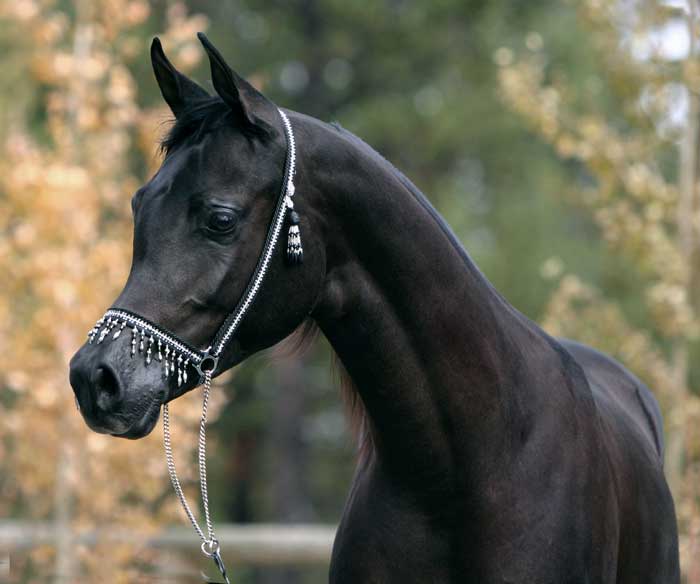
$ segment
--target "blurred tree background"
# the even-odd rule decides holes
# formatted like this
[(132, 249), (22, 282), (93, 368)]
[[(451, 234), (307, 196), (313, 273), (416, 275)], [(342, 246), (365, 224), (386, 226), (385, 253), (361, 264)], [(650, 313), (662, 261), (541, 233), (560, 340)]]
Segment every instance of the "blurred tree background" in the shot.
[[(667, 433), (667, 469), (678, 507), (686, 583), (700, 584), (700, 361), (698, 357), (699, 264), (698, 153), (700, 70), (696, 0), (545, 0), (527, 3), (516, 0), (354, 0), (203, 0), (146, 2), (139, 0), (0, 0), (0, 149), (0, 265), (6, 275), (0, 293), (0, 507), (3, 517), (56, 520), (70, 541), (71, 529), (107, 524), (149, 530), (183, 519), (169, 490), (158, 430), (143, 442), (127, 443), (89, 433), (76, 411), (66, 378), (67, 360), (125, 280), (130, 258), (130, 195), (158, 165), (157, 140), (168, 117), (153, 80), (147, 48), (153, 34), (160, 34), (169, 57), (203, 83), (210, 77), (193, 33), (204, 28), (231, 64), (280, 105), (340, 123), (377, 148), (417, 184), (445, 216), (486, 275), (516, 307), (554, 333), (574, 337), (617, 356), (650, 385), (664, 408)], [(211, 427), (211, 494), (216, 522), (337, 523), (353, 471), (354, 448), (331, 371), (329, 348), (321, 338), (306, 351), (292, 356), (276, 349), (250, 359), (219, 385), (219, 415)], [(158, 571), (157, 559), (132, 545), (72, 549), (60, 543), (13, 557), (12, 582), (138, 582)], [(327, 569), (231, 567), (237, 582), (268, 584), (325, 582)], [(181, 470), (189, 469), (199, 402), (196, 391), (173, 407)]]

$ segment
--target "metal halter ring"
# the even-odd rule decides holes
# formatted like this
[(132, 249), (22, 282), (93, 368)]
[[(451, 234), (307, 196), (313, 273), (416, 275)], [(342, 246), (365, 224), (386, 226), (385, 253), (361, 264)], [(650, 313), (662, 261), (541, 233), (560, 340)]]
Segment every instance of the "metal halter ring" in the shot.
[(216, 369), (218, 365), (218, 357), (214, 356), (210, 354), (206, 354), (200, 361), (194, 365), (201, 378), (205, 378), (206, 373), (214, 374), (213, 373)]
[(201, 545), (201, 550), (204, 555), (211, 558), (218, 555), (220, 551), (220, 545), (217, 539), (213, 538), (207, 541), (203, 541)]

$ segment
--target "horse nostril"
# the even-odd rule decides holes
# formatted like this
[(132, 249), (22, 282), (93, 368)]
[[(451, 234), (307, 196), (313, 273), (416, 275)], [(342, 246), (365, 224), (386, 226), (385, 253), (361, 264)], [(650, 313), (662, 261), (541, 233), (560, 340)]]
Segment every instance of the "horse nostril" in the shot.
[(119, 382), (115, 374), (110, 368), (103, 366), (99, 366), (95, 371), (93, 384), (95, 390), (96, 404), (101, 410), (106, 410), (116, 402), (121, 397), (121, 390)]

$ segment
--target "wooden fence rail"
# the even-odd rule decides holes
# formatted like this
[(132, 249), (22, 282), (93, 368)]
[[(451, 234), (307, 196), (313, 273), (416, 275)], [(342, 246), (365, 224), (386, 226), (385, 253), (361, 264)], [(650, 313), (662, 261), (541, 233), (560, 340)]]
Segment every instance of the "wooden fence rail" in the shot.
[[(225, 557), (245, 564), (256, 565), (328, 565), (336, 527), (328, 525), (287, 525), (267, 524), (239, 525), (224, 524), (217, 526), (216, 533)], [(197, 550), (200, 542), (192, 531), (184, 527), (174, 527), (151, 533), (146, 533), (114, 527), (70, 532), (71, 542), (76, 545), (92, 546), (99, 542), (132, 543), (142, 546), (171, 550)], [(39, 545), (53, 545), (57, 535), (54, 524), (47, 522), (9, 521), (0, 521), (0, 552), (27, 550)]]

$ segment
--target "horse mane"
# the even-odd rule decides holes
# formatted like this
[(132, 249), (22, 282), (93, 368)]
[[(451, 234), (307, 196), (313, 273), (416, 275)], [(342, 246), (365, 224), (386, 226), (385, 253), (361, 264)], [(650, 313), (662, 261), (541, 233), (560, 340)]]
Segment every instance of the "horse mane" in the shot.
[(352, 379), (337, 354), (333, 350), (332, 355), (332, 374), (340, 387), (341, 396), (349, 423), (349, 429), (356, 442), (360, 463), (369, 459), (374, 450), (375, 444), (373, 434), (373, 428), (360, 394)]
[[(331, 370), (333, 380), (339, 387), (350, 432), (356, 443), (360, 462), (368, 459), (374, 450), (374, 443), (372, 427), (360, 394), (353, 381), (337, 354), (331, 348)], [(320, 334), (320, 330), (317, 324), (309, 318), (304, 321), (279, 347), (279, 354), (286, 356), (299, 356), (308, 350)]]

